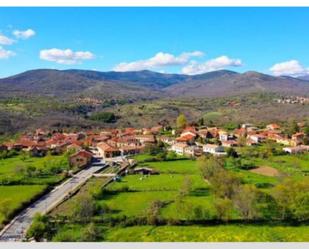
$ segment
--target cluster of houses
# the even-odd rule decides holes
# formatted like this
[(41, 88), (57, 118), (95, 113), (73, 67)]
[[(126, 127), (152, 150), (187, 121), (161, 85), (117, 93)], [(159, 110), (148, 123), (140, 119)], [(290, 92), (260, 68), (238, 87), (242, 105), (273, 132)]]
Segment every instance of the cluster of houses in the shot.
[(274, 100), (278, 103), (285, 104), (309, 104), (309, 99), (308, 97), (296, 96), (286, 96), (288, 97), (284, 97), (277, 99)]
[[(170, 149), (180, 155), (193, 156), (198, 156), (203, 153), (207, 153), (215, 155), (226, 155), (225, 148), (238, 146), (241, 145), (245, 145), (250, 146), (257, 145), (267, 140), (272, 140), (280, 144), (287, 146), (282, 150), (288, 153), (299, 153), (309, 151), (309, 146), (304, 145), (305, 134), (302, 132), (295, 133), (290, 137), (283, 135), (280, 125), (276, 124), (270, 124), (265, 127), (265, 129), (259, 129), (251, 124), (242, 124), (240, 128), (230, 132), (224, 130), (216, 127), (207, 127), (200, 129), (193, 127), (188, 127), (183, 130), (179, 137), (174, 139), (170, 138), (161, 138), (163, 142), (167, 143), (171, 146)], [(213, 139), (217, 142), (211, 143), (206, 142)]]
[(55, 154), (60, 154), (70, 150), (76, 152), (70, 156), (70, 160), (71, 164), (82, 167), (88, 164), (92, 159), (93, 155), (88, 148), (95, 148), (103, 158), (110, 158), (119, 157), (141, 153), (147, 145), (155, 144), (160, 141), (168, 145), (169, 150), (181, 155), (196, 157), (206, 153), (219, 156), (226, 154), (225, 148), (230, 147), (239, 146), (241, 142), (249, 146), (256, 145), (265, 141), (266, 139), (275, 141), (286, 146), (283, 150), (288, 153), (297, 153), (309, 151), (309, 146), (304, 145), (305, 134), (301, 132), (296, 133), (289, 137), (283, 135), (281, 127), (277, 124), (269, 124), (263, 129), (259, 129), (251, 124), (242, 124), (240, 128), (230, 132), (224, 130), (216, 127), (198, 127), (191, 126), (185, 128), (176, 135), (176, 131), (174, 129), (170, 135), (161, 135), (164, 127), (161, 125), (150, 128), (146, 128), (138, 129), (134, 128), (116, 129), (104, 129), (99, 132), (91, 131), (71, 133), (56, 132), (50, 132), (39, 129), (33, 133), (22, 135), (18, 140), (0, 145), (0, 151), (7, 150), (22, 150), (27, 151), (33, 156), (44, 156), (48, 153)]
[(36, 130), (35, 133), (24, 134), (20, 138), (13, 142), (8, 142), (0, 145), (0, 151), (8, 150), (27, 151), (33, 156), (39, 157), (44, 156), (48, 153), (56, 155), (69, 151), (74, 151), (75, 153), (70, 156), (70, 163), (81, 167), (87, 165), (91, 160), (93, 155), (88, 148), (96, 148), (102, 157), (107, 158), (121, 156), (139, 154), (147, 144), (156, 144), (156, 136), (163, 127), (159, 126), (157, 127), (138, 129), (131, 128), (121, 129), (108, 129), (97, 132), (92, 131), (72, 133), (52, 132), (45, 131), (41, 129)]

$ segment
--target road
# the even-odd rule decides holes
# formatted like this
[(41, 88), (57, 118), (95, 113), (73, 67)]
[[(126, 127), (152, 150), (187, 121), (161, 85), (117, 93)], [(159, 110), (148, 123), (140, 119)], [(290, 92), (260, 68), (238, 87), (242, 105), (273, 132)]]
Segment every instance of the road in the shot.
[(21, 241), (24, 239), (26, 231), (30, 227), (33, 218), (37, 213), (46, 214), (54, 208), (60, 203), (67, 197), (75, 190), (89, 179), (91, 178), (93, 174), (103, 169), (108, 166), (104, 164), (97, 164), (82, 170), (76, 174), (71, 178), (60, 185), (56, 187), (50, 192), (42, 197), (26, 209), (24, 210), (12, 220), (10, 224), (3, 229), (0, 234), (0, 241)]

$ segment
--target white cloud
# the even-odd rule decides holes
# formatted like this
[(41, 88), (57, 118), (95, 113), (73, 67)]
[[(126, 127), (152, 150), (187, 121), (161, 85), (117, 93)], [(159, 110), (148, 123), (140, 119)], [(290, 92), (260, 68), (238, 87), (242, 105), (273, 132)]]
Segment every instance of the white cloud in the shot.
[(17, 39), (21, 39), (25, 40), (28, 39), (36, 34), (36, 32), (35, 31), (31, 29), (28, 29), (23, 31), (19, 30), (15, 30), (14, 29), (13, 34)]
[(9, 50), (7, 50), (3, 49), (0, 45), (0, 59), (7, 59), (15, 55), (15, 53)]
[(14, 43), (15, 42), (14, 40), (7, 37), (2, 34), (0, 34), (0, 45), (10, 45)]
[(295, 60), (291, 60), (289, 61), (278, 63), (272, 66), (269, 70), (276, 76), (283, 76), (281, 75), (290, 76), (300, 76), (304, 75), (309, 74), (309, 68), (306, 68), (302, 65), (301, 65), (299, 61)]
[(242, 66), (242, 62), (240, 59), (236, 59), (230, 58), (226, 56), (221, 56), (216, 58), (215, 58), (202, 63), (199, 63), (195, 61), (191, 61), (189, 64), (182, 68), (182, 73), (190, 75), (200, 74), (212, 71), (220, 70), (229, 67), (237, 67)]
[(62, 49), (53, 48), (53, 49), (40, 50), (40, 59), (55, 62), (61, 64), (69, 64), (67, 65), (74, 64), (78, 64), (82, 62), (83, 60), (87, 60), (94, 59), (94, 54), (88, 51), (77, 51), (75, 52), (70, 49), (60, 50)]
[(131, 62), (123, 62), (115, 66), (114, 69), (116, 71), (137, 71), (141, 70), (158, 68), (168, 66), (183, 65), (189, 62), (189, 60), (193, 57), (200, 57), (204, 55), (203, 52), (199, 51), (194, 51), (192, 52), (185, 52), (177, 56), (174, 55), (169, 53), (159, 52), (155, 55), (152, 57), (148, 59), (135, 61)]

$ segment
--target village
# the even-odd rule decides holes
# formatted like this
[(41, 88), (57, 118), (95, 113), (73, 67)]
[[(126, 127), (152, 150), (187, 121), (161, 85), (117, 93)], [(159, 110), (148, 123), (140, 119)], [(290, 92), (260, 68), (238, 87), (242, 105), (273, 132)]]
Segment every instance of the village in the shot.
[[(49, 153), (53, 155), (57, 155), (66, 152), (70, 152), (70, 164), (83, 167), (89, 164), (93, 156), (93, 151), (97, 151), (101, 157), (105, 159), (112, 158), (122, 158), (142, 153), (147, 146), (155, 145), (160, 142), (164, 143), (167, 147), (167, 151), (172, 151), (179, 155), (190, 157), (198, 157), (204, 154), (211, 154), (217, 156), (225, 156), (227, 148), (242, 146), (256, 146), (268, 140), (273, 141), (284, 146), (283, 151), (290, 154), (300, 153), (309, 151), (309, 145), (305, 145), (306, 137), (305, 132), (298, 132), (289, 137), (283, 134), (280, 125), (274, 123), (266, 125), (265, 129), (260, 129), (249, 123), (245, 123), (239, 128), (233, 131), (229, 131), (216, 127), (208, 127), (186, 126), (182, 129), (168, 129), (161, 125), (156, 126), (149, 128), (135, 129), (137, 128), (113, 129), (105, 129), (99, 132), (90, 131), (71, 133), (61, 133), (57, 131), (51, 132), (41, 129), (37, 129), (33, 134), (29, 133), (22, 135), (18, 140), (6, 142), (0, 145), (0, 151), (25, 151), (34, 157), (42, 157)], [(301, 126), (301, 122), (297, 125)]]
[[(74, 202), (74, 193), (83, 192), (83, 185), (87, 186), (88, 182), (100, 182), (100, 189), (109, 189), (118, 184), (122, 185), (129, 180), (130, 185), (123, 187), (125, 193), (131, 193), (130, 189), (138, 185), (147, 186), (147, 182), (156, 181), (151, 185), (154, 189), (157, 182), (167, 178), (170, 185), (178, 184), (177, 190), (182, 191), (181, 183), (173, 180), (178, 175), (177, 170), (191, 172), (193, 169), (198, 184), (204, 188), (205, 181), (200, 182), (201, 174), (197, 166), (198, 161), (207, 162), (217, 158), (224, 161), (228, 171), (239, 170), (244, 174), (249, 176), (250, 182), (262, 187), (273, 186), (269, 181), (277, 181), (278, 177), (285, 174), (290, 170), (301, 177), (306, 177), (306, 171), (299, 166), (291, 165), (293, 158), (298, 160), (301, 165), (309, 150), (307, 128), (304, 122), (289, 124), (289, 126), (273, 123), (258, 127), (249, 123), (243, 123), (235, 129), (226, 129), (215, 126), (211, 127), (194, 123), (187, 123), (185, 116), (181, 114), (177, 118), (175, 126), (171, 126), (167, 123), (145, 128), (111, 128), (87, 130), (75, 132), (56, 130), (37, 129), (33, 132), (26, 132), (16, 139), (5, 142), (0, 145), (0, 155), (7, 169), (11, 172), (11, 176), (3, 176), (2, 184), (4, 188), (15, 188), (28, 186), (31, 190), (34, 182), (41, 184), (38, 197), (32, 199), (25, 197), (25, 202), (20, 202), (20, 207), (24, 206), (23, 212), (19, 213), (12, 208), (10, 212), (16, 215), (17, 220), (7, 214), (6, 219), (7, 224), (0, 233), (0, 240), (9, 240), (20, 241), (25, 239), (27, 230), (38, 212), (48, 216), (50, 212), (57, 212), (59, 206)], [(44, 197), (45, 181), (48, 178), (52, 180), (48, 184), (50, 190)], [(255, 159), (251, 160), (251, 151), (256, 151), (255, 158), (261, 157), (261, 164)], [(32, 167), (35, 160), (45, 160), (39, 162), (41, 166)], [(141, 203), (148, 203), (145, 198), (141, 196)], [(184, 183), (188, 176), (181, 173)], [(269, 151), (270, 147), (271, 154), (264, 155), (264, 150)], [(159, 162), (166, 166), (155, 165)], [(115, 200), (115, 205), (122, 204)], [(30, 209), (27, 203), (32, 203)], [(165, 193), (166, 189), (158, 192)], [(50, 164), (46, 162), (56, 160)], [(37, 198), (42, 194), (42, 198)]]

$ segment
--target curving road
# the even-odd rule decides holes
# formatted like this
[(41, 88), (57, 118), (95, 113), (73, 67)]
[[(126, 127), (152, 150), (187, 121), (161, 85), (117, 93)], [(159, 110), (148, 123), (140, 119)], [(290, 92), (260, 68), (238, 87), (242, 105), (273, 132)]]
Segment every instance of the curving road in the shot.
[(91, 178), (93, 174), (103, 169), (109, 167), (103, 163), (96, 163), (96, 164), (82, 170), (76, 174), (71, 178), (60, 185), (56, 187), (50, 192), (42, 197), (14, 218), (0, 233), (0, 241), (21, 241), (25, 238), (25, 234), (27, 230), (30, 226), (33, 218), (37, 213), (46, 214), (54, 208), (66, 198), (75, 190), (89, 179)]

